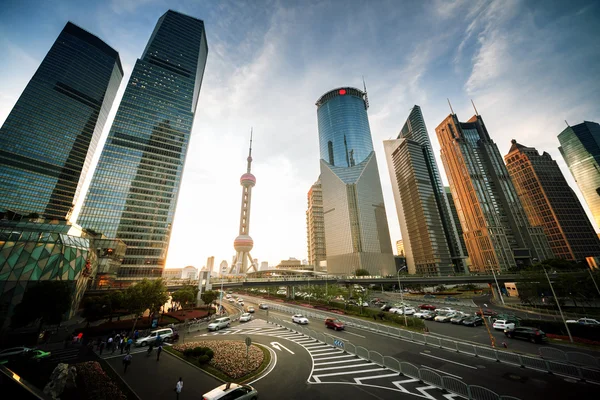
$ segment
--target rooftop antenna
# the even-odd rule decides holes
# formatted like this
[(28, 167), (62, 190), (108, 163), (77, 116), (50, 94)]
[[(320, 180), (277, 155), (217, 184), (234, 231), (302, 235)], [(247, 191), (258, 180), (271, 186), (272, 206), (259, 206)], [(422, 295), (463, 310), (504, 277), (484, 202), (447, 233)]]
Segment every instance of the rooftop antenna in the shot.
[(249, 151), (249, 155), (247, 159), (247, 173), (250, 173), (251, 169), (251, 164), (252, 160), (251, 153), (252, 149), (253, 133), (253, 127), (251, 127), (251, 133)]
[(449, 98), (447, 98), (448, 103), (452, 114), (454, 115), (455, 114), (451, 105)]
[(367, 92), (365, 80), (363, 74), (362, 78), (363, 82), (363, 86), (365, 95), (365, 109), (367, 109), (369, 108), (369, 104)]
[(567, 121), (566, 119), (565, 122), (568, 128), (569, 126), (570, 128), (570, 126)]
[(471, 102), (475, 111), (476, 116), (479, 116), (478, 112), (474, 103), (472, 99), (471, 98)]

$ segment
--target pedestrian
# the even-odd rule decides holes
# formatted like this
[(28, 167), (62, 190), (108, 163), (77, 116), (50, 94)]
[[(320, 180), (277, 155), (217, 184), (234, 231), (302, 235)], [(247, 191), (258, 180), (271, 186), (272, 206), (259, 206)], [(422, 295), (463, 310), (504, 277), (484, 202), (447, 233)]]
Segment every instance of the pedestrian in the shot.
[(131, 363), (132, 359), (132, 355), (129, 353), (127, 353), (123, 359), (122, 364), (123, 362), (124, 370), (124, 375), (126, 372), (128, 367)]
[(175, 390), (176, 394), (176, 399), (179, 399), (179, 396), (182, 391), (183, 387), (183, 381), (181, 376), (176, 384)]
[(504, 348), (508, 348), (508, 346), (506, 342), (504, 341), (503, 340), (502, 344)]
[(125, 347), (126, 342), (126, 338), (122, 337), (121, 336), (119, 345), (120, 351), (120, 352), (122, 355)]
[(110, 351), (112, 349), (113, 341), (113, 337), (111, 336), (109, 336), (107, 341), (107, 345), (106, 347), (107, 351)]
[(101, 340), (99, 347), (99, 355), (101, 356), (105, 346), (105, 344), (104, 340)]
[(163, 347), (162, 344), (160, 344), (157, 349), (157, 361), (159, 361), (160, 355), (162, 351)]
[(140, 331), (136, 330), (135, 329), (133, 337), (135, 341), (136, 340), (137, 340), (139, 336), (139, 332)]
[(130, 338), (128, 338), (127, 343), (125, 347), (125, 351), (128, 353), (129, 353), (131, 349), (131, 345), (133, 344), (133, 340)]

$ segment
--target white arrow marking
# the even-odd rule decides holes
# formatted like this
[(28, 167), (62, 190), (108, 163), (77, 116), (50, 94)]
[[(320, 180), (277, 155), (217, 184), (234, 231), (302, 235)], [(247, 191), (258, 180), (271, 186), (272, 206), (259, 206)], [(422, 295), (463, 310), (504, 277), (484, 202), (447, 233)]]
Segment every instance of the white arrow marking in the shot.
[(437, 389), (433, 386), (425, 386), (427, 387), (422, 387), (416, 388), (418, 391), (422, 393), (425, 398), (432, 400), (437, 400), (432, 395), (426, 392), (428, 390), (433, 389)]
[(281, 351), (281, 348), (285, 349), (287, 351), (292, 354), (294, 354), (294, 352), (293, 352), (278, 342), (271, 342), (270, 344), (276, 349), (280, 351)]

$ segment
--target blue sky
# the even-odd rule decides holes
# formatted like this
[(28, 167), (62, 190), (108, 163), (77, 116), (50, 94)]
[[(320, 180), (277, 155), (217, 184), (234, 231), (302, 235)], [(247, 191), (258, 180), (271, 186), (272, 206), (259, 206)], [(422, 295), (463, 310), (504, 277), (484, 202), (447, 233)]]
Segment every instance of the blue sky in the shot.
[[(3, 0), (0, 11), (0, 119), (1, 124), (68, 19), (101, 38), (119, 51), (125, 71), (118, 101), (136, 59), (140, 57), (158, 18), (170, 8), (205, 20), (209, 54), (172, 236), (168, 267), (203, 266), (209, 256), (230, 261), (233, 254), (232, 242), (238, 231), (241, 190), (238, 177), (244, 172), (250, 126), (255, 132), (253, 173), (258, 177), (253, 196), (250, 234), (255, 242), (253, 257), (275, 264), (289, 257), (306, 258), (305, 195), (319, 174), (317, 125), (315, 101), (324, 93), (339, 86), (361, 86), (364, 75), (370, 99), (369, 118), (382, 181), (392, 241), (401, 238), (382, 142), (397, 135), (413, 104), (421, 105), (439, 163), (439, 148), (434, 129), (449, 112), (446, 97), (462, 121), (474, 115), (469, 100), (473, 99), (501, 153), (506, 154), (512, 138), (551, 154), (558, 161), (572, 186), (576, 187), (559, 154), (557, 136), (564, 128), (566, 119), (571, 125), (587, 120), (600, 122), (600, 4), (596, 1), (485, 1), (402, 1), (398, 0), (346, 1), (226, 1), (220, 0), (186, 1), (141, 0), (87, 1), (51, 1)], [(112, 117), (104, 128), (106, 136)]]

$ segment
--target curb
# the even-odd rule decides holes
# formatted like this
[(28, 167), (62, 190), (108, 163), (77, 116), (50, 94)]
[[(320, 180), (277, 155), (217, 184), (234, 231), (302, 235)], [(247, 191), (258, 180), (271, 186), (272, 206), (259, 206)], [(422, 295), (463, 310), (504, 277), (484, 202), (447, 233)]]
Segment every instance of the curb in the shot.
[(168, 354), (182, 361), (200, 371), (203, 373), (208, 375), (216, 379), (221, 382), (225, 383), (228, 382), (204, 370), (198, 366), (169, 351), (166, 351)]

